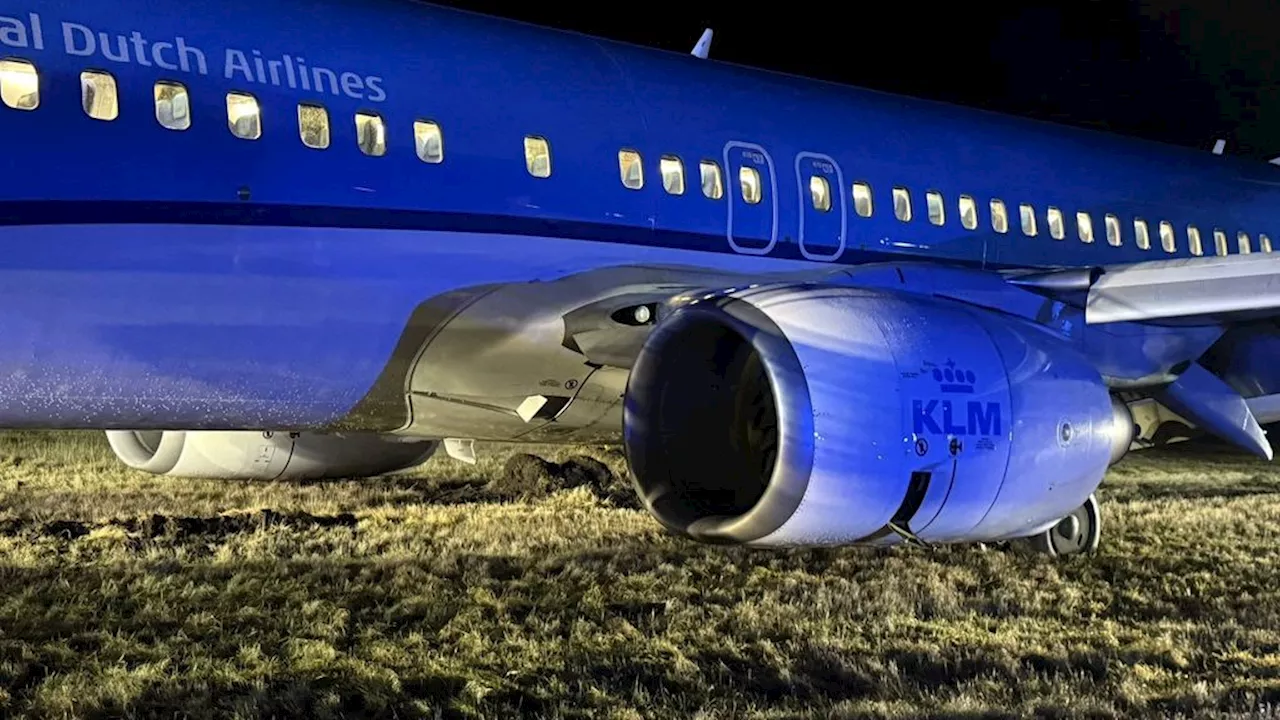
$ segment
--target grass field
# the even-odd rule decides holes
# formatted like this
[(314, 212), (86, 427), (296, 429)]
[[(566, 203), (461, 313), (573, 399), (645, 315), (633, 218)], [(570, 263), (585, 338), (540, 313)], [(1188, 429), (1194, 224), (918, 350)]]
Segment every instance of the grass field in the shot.
[[(610, 482), (589, 462), (568, 463), (570, 489), (556, 489), (525, 459), (518, 483), (503, 472), (513, 448), (494, 447), (477, 468), (439, 457), (414, 472), (360, 482), (296, 484), (172, 480), (126, 471), (112, 457), (101, 434), (4, 433), (0, 435), (0, 717), (463, 717), (740, 718), (841, 717), (1280, 717), (1280, 574), (1280, 468), (1214, 447), (1184, 446), (1130, 457), (1108, 477), (1103, 489), (1105, 539), (1099, 556), (1058, 561), (992, 548), (764, 551), (698, 546), (664, 534), (617, 481)], [(537, 448), (554, 461), (587, 451), (621, 474), (623, 461), (615, 451)]]

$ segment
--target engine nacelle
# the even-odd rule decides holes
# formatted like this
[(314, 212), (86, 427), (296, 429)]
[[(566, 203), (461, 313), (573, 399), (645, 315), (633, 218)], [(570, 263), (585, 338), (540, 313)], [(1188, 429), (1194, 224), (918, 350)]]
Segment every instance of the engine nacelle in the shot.
[(288, 480), (366, 477), (408, 468), (425, 462), (440, 444), (432, 440), (406, 440), (375, 434), (343, 434), (231, 431), (107, 431), (108, 440), (115, 453), (127, 466), (150, 473), (178, 477), (253, 480)]
[(1113, 401), (1098, 372), (1064, 341), (1039, 325), (954, 302), (886, 291), (836, 287), (784, 285), (676, 299), (654, 329), (633, 367), (625, 398), (624, 440), (637, 488), (646, 507), (667, 527), (702, 541), (770, 545), (892, 544), (900, 539), (889, 523), (930, 542), (986, 541), (1034, 535), (1078, 508), (1099, 485), (1108, 466), (1128, 449), (1133, 425), (1124, 404)]

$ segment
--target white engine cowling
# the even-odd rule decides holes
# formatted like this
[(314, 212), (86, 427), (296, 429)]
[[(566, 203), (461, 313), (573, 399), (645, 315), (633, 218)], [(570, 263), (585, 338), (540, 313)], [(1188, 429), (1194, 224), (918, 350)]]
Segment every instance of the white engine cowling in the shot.
[(289, 480), (367, 477), (412, 467), (425, 462), (440, 444), (433, 440), (408, 440), (377, 434), (337, 434), (236, 431), (107, 431), (108, 440), (115, 453), (127, 466), (150, 473), (178, 477), (255, 480)]
[(702, 541), (762, 545), (891, 544), (907, 533), (931, 542), (987, 541), (1034, 535), (1079, 507), (1099, 485), (1109, 464), (1127, 447), (1133, 425), (1122, 403), (1114, 403), (1097, 371), (1061, 338), (1029, 322), (949, 301), (883, 291), (841, 287), (785, 285), (675, 299), (654, 328), (633, 368), (625, 398), (624, 441), (638, 491), (647, 508), (669, 528)]

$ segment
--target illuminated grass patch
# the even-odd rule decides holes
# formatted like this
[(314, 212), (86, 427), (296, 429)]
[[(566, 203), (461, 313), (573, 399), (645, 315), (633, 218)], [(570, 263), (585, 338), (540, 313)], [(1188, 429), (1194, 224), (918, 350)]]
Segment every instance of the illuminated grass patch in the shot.
[[(1280, 717), (1271, 707), (1280, 701), (1280, 469), (1215, 447), (1183, 447), (1129, 457), (1104, 484), (1104, 546), (1099, 556), (1058, 561), (996, 549), (758, 551), (695, 545), (665, 533), (625, 492), (621, 454), (594, 448), (538, 448), (533, 451), (563, 465), (547, 468), (508, 447), (490, 447), (476, 468), (440, 456), (416, 471), (363, 481), (298, 484), (176, 480), (142, 475), (116, 464), (99, 433), (0, 433), (0, 717), (604, 717), (609, 718), (996, 717), (1044, 714), (1066, 717)], [(573, 488), (547, 482), (546, 470)]]

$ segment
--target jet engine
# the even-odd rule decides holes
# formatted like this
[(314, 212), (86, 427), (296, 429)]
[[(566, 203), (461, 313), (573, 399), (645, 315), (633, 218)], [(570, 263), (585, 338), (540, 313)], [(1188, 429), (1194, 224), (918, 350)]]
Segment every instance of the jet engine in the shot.
[(415, 439), (407, 441), (379, 434), (341, 434), (232, 431), (107, 431), (107, 437), (114, 452), (127, 466), (150, 473), (178, 477), (254, 480), (288, 480), (366, 477), (408, 468), (425, 462), (437, 448), (439, 441)]
[(664, 307), (631, 372), (625, 395), (624, 442), (638, 492), (648, 510), (667, 527), (701, 541), (758, 545), (892, 544), (906, 537), (932, 542), (979, 542), (1036, 535), (1081, 506), (1099, 485), (1108, 467), (1128, 450), (1134, 426), (1125, 405), (1112, 399), (1098, 372), (1060, 336), (1025, 320), (942, 299), (880, 290), (788, 284), (679, 297)]

